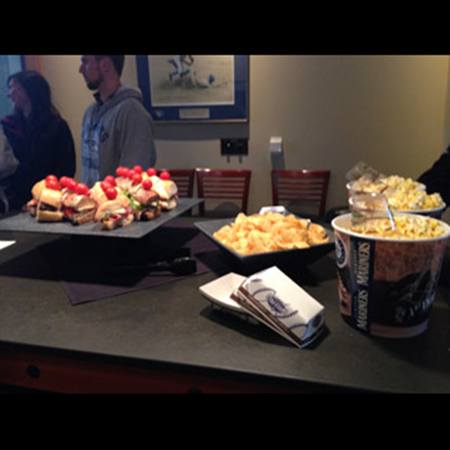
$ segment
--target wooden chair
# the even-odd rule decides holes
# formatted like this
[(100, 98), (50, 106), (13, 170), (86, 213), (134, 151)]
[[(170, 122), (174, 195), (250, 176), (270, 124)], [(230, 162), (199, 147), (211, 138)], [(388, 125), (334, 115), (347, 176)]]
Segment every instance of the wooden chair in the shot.
[[(171, 175), (171, 179), (176, 183), (178, 190), (178, 196), (191, 198), (193, 197), (195, 176), (195, 169), (172, 169), (163, 169), (168, 171)], [(163, 170), (159, 170), (158, 173), (159, 173)]]
[(303, 208), (301, 213), (305, 216), (319, 219), (323, 218), (325, 212), (328, 189), (330, 174), (330, 170), (305, 170), (307, 169), (291, 170), (273, 169), (271, 173), (272, 187), (272, 199), (273, 205), (282, 205), (294, 212), (297, 207)]
[[(230, 199), (242, 201), (240, 210), (247, 214), (249, 191), (251, 176), (251, 170), (237, 170), (229, 169), (225, 170), (219, 169), (197, 168), (196, 173), (198, 196), (199, 198), (220, 200), (221, 199)], [(205, 216), (205, 205), (203, 202), (199, 207), (200, 216)]]

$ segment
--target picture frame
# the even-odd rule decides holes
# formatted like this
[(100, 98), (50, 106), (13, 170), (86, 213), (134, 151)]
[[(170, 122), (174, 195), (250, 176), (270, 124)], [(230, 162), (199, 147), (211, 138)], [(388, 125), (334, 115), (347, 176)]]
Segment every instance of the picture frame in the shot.
[(245, 55), (137, 55), (136, 60), (138, 84), (143, 96), (143, 102), (155, 122), (248, 122), (249, 96), (249, 57)]

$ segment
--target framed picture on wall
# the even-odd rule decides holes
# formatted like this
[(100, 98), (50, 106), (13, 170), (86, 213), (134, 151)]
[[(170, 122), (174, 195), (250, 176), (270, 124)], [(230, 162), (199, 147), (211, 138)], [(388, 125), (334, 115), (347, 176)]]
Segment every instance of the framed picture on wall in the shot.
[(248, 121), (248, 108), (249, 60), (248, 56), (224, 55), (136, 55), (138, 82), (146, 107), (155, 121), (162, 122), (184, 121), (188, 122), (231, 121), (235, 122)]

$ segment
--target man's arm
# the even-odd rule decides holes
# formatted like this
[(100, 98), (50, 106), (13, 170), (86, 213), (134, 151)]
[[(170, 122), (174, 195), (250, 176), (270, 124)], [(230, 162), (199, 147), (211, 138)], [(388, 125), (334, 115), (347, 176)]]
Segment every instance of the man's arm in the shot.
[(426, 170), (423, 174), (419, 176), (418, 181), (426, 185), (427, 191), (429, 194), (439, 192), (446, 204), (450, 206), (450, 145), (446, 150), (434, 164), (430, 169)]

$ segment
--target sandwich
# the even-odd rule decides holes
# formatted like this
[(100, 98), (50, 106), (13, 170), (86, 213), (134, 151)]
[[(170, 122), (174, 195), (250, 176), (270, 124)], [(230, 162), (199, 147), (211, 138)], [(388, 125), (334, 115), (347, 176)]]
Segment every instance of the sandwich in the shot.
[(135, 219), (142, 221), (149, 221), (159, 216), (161, 212), (161, 207), (159, 201), (159, 196), (152, 188), (152, 184), (150, 180), (142, 180), (142, 182), (136, 185), (133, 185), (128, 191), (128, 195)]
[(121, 190), (126, 191), (132, 186), (132, 177), (134, 176), (135, 172), (130, 170), (125, 167), (121, 166), (116, 169), (116, 175), (115, 182), (116, 184)]
[(49, 175), (46, 179), (38, 182), (33, 186), (32, 191), (33, 199), (27, 203), (27, 208), (34, 217), (40, 222), (55, 222), (62, 221), (64, 216), (62, 209), (62, 194), (58, 179), (54, 175)]
[(150, 179), (150, 181), (154, 184), (155, 184), (160, 181), (160, 179), (157, 174), (157, 170), (153, 168), (149, 168), (144, 172), (142, 174), (143, 179)]
[(94, 220), (97, 207), (97, 203), (85, 193), (80, 190), (73, 192), (69, 190), (63, 193), (63, 209), (64, 217), (74, 225), (80, 225)]
[(36, 216), (37, 210), (37, 206), (43, 189), (45, 189), (45, 180), (42, 180), (36, 183), (35, 183), (32, 189), (32, 198), (26, 205), (26, 210), (34, 217)]
[(96, 202), (91, 198), (89, 196), (89, 189), (84, 183), (77, 183), (75, 179), (63, 176), (60, 180), (60, 184), (62, 188), (62, 198), (64, 218), (70, 221), (74, 225), (80, 225), (94, 220), (95, 213), (97, 206)]
[(63, 220), (64, 215), (62, 211), (62, 191), (46, 188), (42, 190), (39, 202), (38, 203), (36, 214), (37, 221), (42, 222), (58, 222)]
[(156, 181), (153, 184), (153, 190), (159, 195), (160, 199), (160, 203), (162, 210), (171, 210), (177, 207), (177, 203), (178, 195), (178, 190), (175, 182), (170, 179), (170, 175), (168, 171), (163, 171), (157, 180), (154, 179), (157, 177), (152, 177), (150, 178)]
[(96, 182), (90, 190), (89, 193), (90, 198), (92, 198), (96, 203), (99, 206), (105, 202), (109, 200), (106, 194), (105, 189), (104, 190), (101, 184), (105, 182)]
[(134, 217), (132, 209), (130, 204), (130, 200), (123, 194), (117, 194), (116, 198), (103, 202), (97, 209), (95, 216), (95, 221), (102, 223), (102, 229), (108, 230), (112, 230), (120, 227), (129, 225), (133, 221)]
[[(122, 178), (122, 183), (120, 183), (120, 177), (115, 179), (112, 175), (107, 175), (103, 181), (99, 181), (94, 184), (89, 193), (90, 197), (94, 199), (98, 205), (100, 205), (108, 200), (115, 199), (117, 194), (125, 195), (128, 190), (128, 187), (131, 187), (132, 183), (130, 179), (126, 178)], [(128, 182), (124, 184), (123, 180), (127, 180)], [(123, 168), (125, 170), (129, 169)]]

